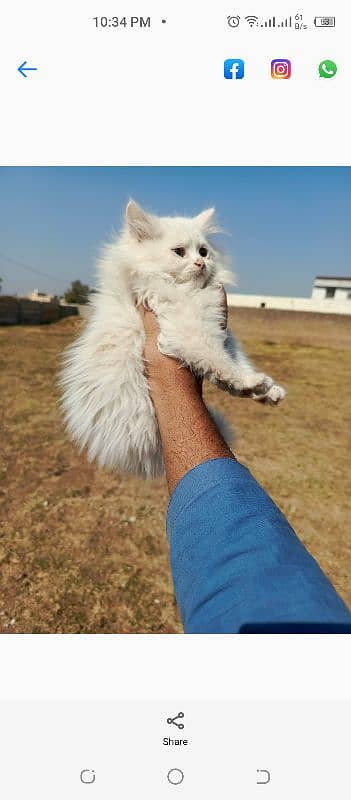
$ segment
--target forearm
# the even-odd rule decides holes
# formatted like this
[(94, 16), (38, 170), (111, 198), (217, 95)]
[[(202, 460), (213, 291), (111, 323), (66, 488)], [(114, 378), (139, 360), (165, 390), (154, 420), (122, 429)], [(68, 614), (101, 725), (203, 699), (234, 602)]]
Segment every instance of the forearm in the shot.
[(203, 401), (200, 386), (192, 372), (164, 356), (164, 361), (160, 359), (158, 374), (156, 380), (151, 381), (151, 393), (158, 421), (162, 442), (167, 481), (170, 494), (181, 479), (188, 471), (209, 459), (220, 458), (235, 458), (221, 436)]

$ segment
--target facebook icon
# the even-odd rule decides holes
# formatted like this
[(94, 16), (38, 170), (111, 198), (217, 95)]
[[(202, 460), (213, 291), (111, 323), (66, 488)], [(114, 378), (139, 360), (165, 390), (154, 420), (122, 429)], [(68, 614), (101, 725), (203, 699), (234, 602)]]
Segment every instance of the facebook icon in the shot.
[(240, 79), (244, 78), (245, 71), (244, 70), (244, 61), (241, 59), (226, 59), (224, 62), (224, 78), (229, 79)]

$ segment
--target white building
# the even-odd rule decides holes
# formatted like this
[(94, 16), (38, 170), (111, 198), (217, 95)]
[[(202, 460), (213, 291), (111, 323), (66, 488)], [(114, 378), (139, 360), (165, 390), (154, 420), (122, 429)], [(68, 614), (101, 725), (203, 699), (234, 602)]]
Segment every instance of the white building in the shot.
[(334, 299), (337, 301), (351, 301), (351, 277), (317, 276), (314, 281), (312, 292), (312, 298), (317, 300), (324, 299)]
[(34, 289), (31, 293), (27, 295), (28, 299), (35, 301), (46, 303), (51, 303), (53, 300), (54, 298), (55, 297), (44, 292), (40, 292), (39, 289)]
[(281, 310), (302, 311), (306, 311), (318, 313), (351, 314), (351, 278), (346, 277), (318, 276), (314, 280), (311, 297), (307, 298), (301, 297), (286, 297), (259, 295), (248, 295), (232, 293), (228, 295), (228, 307), (264, 308)]

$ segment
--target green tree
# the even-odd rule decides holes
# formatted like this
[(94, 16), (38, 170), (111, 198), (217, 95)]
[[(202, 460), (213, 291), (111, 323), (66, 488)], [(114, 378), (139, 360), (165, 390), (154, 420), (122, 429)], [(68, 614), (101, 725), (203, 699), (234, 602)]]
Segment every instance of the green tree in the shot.
[(0, 294), (1, 292), (3, 279), (0, 277)]
[(90, 287), (79, 280), (71, 281), (71, 287), (65, 292), (64, 296), (66, 303), (72, 303), (85, 304), (88, 302), (90, 291)]

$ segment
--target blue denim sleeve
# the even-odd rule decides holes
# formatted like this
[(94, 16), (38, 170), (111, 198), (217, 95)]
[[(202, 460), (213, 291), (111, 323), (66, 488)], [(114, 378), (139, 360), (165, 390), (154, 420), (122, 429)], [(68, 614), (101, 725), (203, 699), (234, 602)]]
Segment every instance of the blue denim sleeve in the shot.
[(170, 500), (167, 516), (167, 530), (170, 546), (171, 567), (177, 600), (186, 633), (233, 633), (266, 630), (265, 626), (288, 632), (290, 626), (321, 626), (321, 631), (330, 626), (346, 626), (351, 632), (351, 614), (315, 561), (299, 540), (282, 513), (243, 465), (231, 459), (221, 458), (207, 461), (188, 472), (177, 485)]

